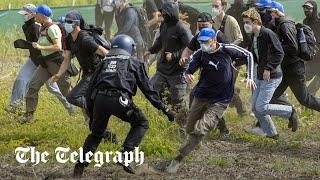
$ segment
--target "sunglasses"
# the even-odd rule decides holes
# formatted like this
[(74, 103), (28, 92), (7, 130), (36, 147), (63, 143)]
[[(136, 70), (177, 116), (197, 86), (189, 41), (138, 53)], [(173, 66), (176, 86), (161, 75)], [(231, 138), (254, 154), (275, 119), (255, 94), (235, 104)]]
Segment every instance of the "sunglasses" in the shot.
[(313, 10), (313, 7), (308, 6), (304, 6), (302, 7), (306, 10)]
[(262, 7), (258, 7), (256, 8), (258, 12), (259, 10), (260, 12), (265, 10), (267, 8)]
[(80, 20), (73, 20), (67, 19), (66, 18), (65, 23), (69, 24), (80, 23)]

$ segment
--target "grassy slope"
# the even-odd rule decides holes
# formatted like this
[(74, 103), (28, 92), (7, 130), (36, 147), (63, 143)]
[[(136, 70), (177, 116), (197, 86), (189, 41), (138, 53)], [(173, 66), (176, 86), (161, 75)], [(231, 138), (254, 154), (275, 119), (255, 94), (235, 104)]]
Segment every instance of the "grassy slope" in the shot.
[[(29, 125), (21, 125), (17, 122), (20, 118), (0, 110), (0, 151), (1, 159), (8, 163), (15, 161), (12, 155), (16, 147), (28, 145), (36, 146), (39, 151), (48, 151), (54, 155), (54, 149), (59, 146), (68, 147), (75, 150), (82, 146), (85, 138), (89, 132), (87, 127), (84, 121), (80, 109), (75, 116), (71, 118), (55, 97), (48, 93), (46, 89), (42, 88), (40, 95), (40, 101), (36, 115), (37, 123)], [(253, 136), (245, 133), (242, 129), (254, 123), (255, 119), (247, 115), (243, 118), (237, 116), (234, 109), (230, 107), (225, 116), (232, 133), (229, 140), (233, 145), (247, 143), (251, 144), (253, 150), (262, 150), (268, 152), (276, 152), (289, 151), (289, 153), (309, 151), (315, 144), (319, 145), (320, 138), (318, 114), (310, 111), (302, 111), (303, 123), (301, 127), (297, 133), (293, 133), (286, 129), (287, 121), (274, 117), (281, 139), (277, 142), (266, 139)], [(135, 98), (136, 105), (140, 106), (150, 122), (150, 127), (142, 143), (142, 149), (148, 157), (163, 158), (171, 158), (176, 154), (179, 147), (182, 143), (177, 137), (177, 130), (178, 126), (174, 123), (169, 123), (163, 115), (154, 108), (147, 101), (140, 92)], [(290, 160), (283, 162), (275, 160), (269, 161), (264, 166), (281, 170), (288, 168), (296, 168), (302, 173), (313, 173), (320, 176), (320, 166), (313, 166), (314, 159), (308, 159), (303, 162), (295, 163), (296, 159)], [(14, 78), (19, 68), (7, 68), (5, 65), (1, 67), (0, 86), (0, 109), (4, 109), (7, 106)], [(110, 121), (110, 126), (118, 135), (122, 143), (129, 129), (128, 123), (124, 123), (113, 117)], [(231, 162), (230, 157), (224, 156), (221, 157), (209, 156), (205, 163), (209, 165), (228, 168)], [(242, 90), (242, 96), (248, 108), (250, 103), (250, 93), (245, 89), (243, 84), (238, 83)], [(122, 147), (106, 143), (102, 143), (99, 149), (103, 151), (117, 150)], [(212, 132), (206, 139), (210, 141), (217, 138), (216, 132)], [(290, 99), (297, 104), (295, 100), (290, 95)], [(315, 153), (318, 148), (310, 150)], [(53, 156), (51, 156), (52, 162), (55, 162)], [(152, 75), (154, 72), (154, 66), (151, 71)], [(308, 166), (305, 170), (303, 166)], [(8, 76), (4, 75), (11, 74)]]
[[(26, 125), (22, 126), (17, 123), (19, 117), (8, 114), (0, 110), (0, 155), (4, 162), (14, 162), (12, 154), (17, 146), (30, 145), (36, 146), (41, 151), (45, 150), (53, 154), (54, 150), (57, 146), (68, 146), (75, 150), (81, 146), (89, 131), (79, 110), (75, 117), (70, 117), (55, 97), (48, 93), (46, 89), (42, 88), (40, 95), (40, 101), (38, 110), (36, 115), (37, 123), (30, 125)], [(302, 116), (304, 117), (302, 126), (297, 133), (292, 133), (286, 129), (287, 122), (279, 118), (275, 118), (275, 122), (281, 137), (278, 143), (246, 134), (242, 129), (250, 125), (255, 121), (254, 118), (247, 116), (243, 118), (237, 116), (233, 108), (230, 108), (226, 114), (227, 123), (232, 132), (230, 142), (234, 144), (241, 143), (239, 144), (248, 143), (256, 150), (263, 149), (269, 152), (275, 152), (288, 150), (290, 152), (298, 151), (303, 153), (309, 151), (313, 152), (320, 149), (308, 149), (314, 144), (318, 144), (320, 140), (319, 124), (318, 112), (302, 111)], [(177, 150), (181, 143), (177, 137), (177, 125), (174, 123), (169, 123), (164, 116), (150, 105), (140, 92), (134, 100), (143, 110), (150, 122), (150, 128), (142, 143), (142, 149), (148, 157), (170, 158), (176, 154)], [(19, 32), (21, 28), (18, 28), (9, 34), (4, 31), (0, 31), (0, 64), (0, 109), (4, 109), (8, 103), (14, 79), (18, 71), (18, 67), (12, 67), (7, 63), (23, 63), (25, 52), (13, 49), (13, 47), (7, 45), (15, 39), (23, 36)], [(312, 166), (317, 159), (307, 159), (302, 162), (298, 159), (284, 161), (278, 160), (270, 161), (265, 164), (266, 168), (280, 170), (285, 170), (289, 168), (297, 169), (303, 173), (318, 175), (320, 174), (320, 166)], [(127, 123), (123, 123), (115, 118), (110, 119), (110, 126), (119, 136), (123, 142), (129, 127)], [(230, 165), (230, 157), (216, 157), (210, 156), (204, 163), (225, 168)], [(242, 96), (248, 108), (250, 107), (250, 94), (248, 90), (245, 90), (243, 84), (238, 83), (242, 90)], [(121, 147), (108, 144), (103, 144), (99, 147), (101, 151), (115, 150)], [(217, 139), (216, 133), (213, 133), (208, 136), (208, 140)], [(296, 100), (290, 95), (290, 99), (297, 104)], [(24, 1), (18, 1), (24, 4)]]

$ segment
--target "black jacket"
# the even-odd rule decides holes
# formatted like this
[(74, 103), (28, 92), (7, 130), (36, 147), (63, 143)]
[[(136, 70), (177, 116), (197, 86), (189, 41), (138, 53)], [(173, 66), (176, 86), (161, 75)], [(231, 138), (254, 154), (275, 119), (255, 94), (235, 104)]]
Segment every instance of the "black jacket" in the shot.
[(66, 50), (71, 51), (72, 55), (76, 57), (82, 70), (83, 70), (83, 75), (87, 74), (88, 73), (93, 73), (96, 67), (99, 63), (100, 61), (99, 57), (95, 53), (99, 46), (91, 35), (88, 34), (90, 33), (84, 30), (81, 30), (78, 35), (76, 40), (73, 40), (71, 34), (68, 35), (66, 41)]
[[(34, 18), (33, 18), (26, 22), (25, 23), (22, 27), (24, 33), (27, 41), (32, 42), (37, 42), (40, 35), (40, 29), (41, 25), (36, 23)], [(40, 57), (41, 53), (40, 51), (34, 48), (30, 48), (32, 49), (29, 49), (30, 55), (30, 57), (33, 63), (37, 66), (39, 65), (39, 61), (38, 58)]]
[[(184, 70), (186, 68), (179, 65), (179, 61), (184, 48), (188, 45), (192, 38), (191, 30), (187, 28), (183, 22), (179, 20), (179, 11), (177, 3), (165, 3), (161, 9), (166, 12), (170, 17), (170, 21), (167, 23), (162, 23), (160, 27), (160, 36), (156, 40), (152, 47), (149, 50), (151, 54), (155, 54), (162, 50), (160, 58), (157, 62), (157, 71), (166, 75), (176, 75), (181, 74)], [(172, 53), (172, 61), (168, 62), (165, 57), (165, 52), (169, 52)]]
[(128, 94), (131, 99), (135, 95), (137, 90), (137, 85), (142, 92), (151, 103), (158, 109), (164, 110), (165, 106), (157, 92), (153, 88), (149, 81), (148, 77), (143, 64), (129, 55), (126, 51), (119, 49), (111, 49), (109, 53), (106, 57), (106, 60), (99, 64), (91, 79), (88, 90), (86, 98), (87, 105), (90, 115), (92, 115), (92, 111), (93, 103), (92, 95), (95, 89), (103, 90), (108, 89), (115, 89), (124, 92)]
[(255, 62), (258, 64), (257, 71), (257, 79), (262, 80), (263, 80), (263, 76), (264, 70), (268, 70), (271, 71), (270, 78), (276, 78), (280, 76), (281, 76), (282, 72), (281, 71), (281, 63), (283, 59), (284, 55), (283, 49), (279, 40), (276, 34), (271, 30), (262, 26), (259, 36), (257, 38), (257, 43), (258, 53), (259, 59), (255, 53), (253, 46), (253, 35), (251, 38), (252, 42), (250, 48), (249, 46), (249, 50), (253, 53)]
[[(313, 31), (317, 41), (317, 46), (319, 50), (320, 48), (320, 20), (318, 14), (317, 7), (317, 3), (314, 1), (306, 1), (309, 2), (314, 6), (312, 16), (310, 17), (307, 16), (303, 21), (303, 23), (309, 26)], [(319, 72), (320, 58), (320, 53), (318, 50), (315, 57), (316, 58), (312, 61), (309, 61), (304, 64), (307, 66), (307, 80), (311, 80), (314, 76), (316, 74)]]
[[(316, 38), (317, 42), (320, 42), (320, 20), (318, 16), (317, 5), (318, 4), (314, 1), (306, 1), (309, 2), (314, 6), (313, 10), (312, 17), (306, 17), (303, 21), (303, 23), (309, 26), (313, 31)], [(318, 44), (319, 46), (319, 43)]]
[(281, 17), (275, 20), (276, 29), (276, 32), (282, 45), (285, 55), (282, 64), (282, 68), (284, 68), (289, 65), (299, 61), (303, 61), (302, 59), (298, 57), (299, 53), (299, 48), (297, 38), (297, 32), (294, 21), (289, 20), (285, 17)]
[(115, 19), (117, 24), (118, 30), (117, 35), (121, 34), (125, 34), (133, 38), (136, 44), (140, 46), (144, 45), (143, 44), (143, 40), (139, 29), (139, 18), (136, 10), (131, 4), (127, 4), (124, 9), (120, 12), (120, 9), (117, 9), (115, 13)]

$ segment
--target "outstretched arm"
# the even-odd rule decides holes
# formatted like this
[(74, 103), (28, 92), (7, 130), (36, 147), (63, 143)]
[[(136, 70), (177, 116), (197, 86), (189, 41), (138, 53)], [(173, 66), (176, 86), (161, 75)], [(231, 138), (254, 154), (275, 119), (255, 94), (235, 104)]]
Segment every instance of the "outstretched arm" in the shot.
[(146, 72), (143, 64), (141, 63), (136, 62), (132, 65), (136, 66), (135, 76), (137, 80), (137, 84), (140, 89), (147, 99), (151, 102), (153, 106), (160, 110), (162, 110), (166, 107), (165, 106), (161, 99), (159, 95), (153, 88), (150, 82)]
[(247, 86), (251, 89), (255, 89), (256, 87), (256, 86), (253, 80), (253, 76), (254, 60), (252, 53), (245, 49), (233, 44), (225, 44), (224, 46), (226, 51), (232, 59), (246, 58), (247, 60), (247, 81)]

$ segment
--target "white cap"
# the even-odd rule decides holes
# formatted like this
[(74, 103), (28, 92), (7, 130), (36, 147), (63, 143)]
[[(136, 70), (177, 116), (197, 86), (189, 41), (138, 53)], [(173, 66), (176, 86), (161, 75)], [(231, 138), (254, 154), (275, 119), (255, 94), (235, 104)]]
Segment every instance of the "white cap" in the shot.
[(33, 10), (37, 7), (33, 4), (28, 4), (24, 5), (20, 11), (17, 12), (22, 15), (28, 14), (35, 11)]

